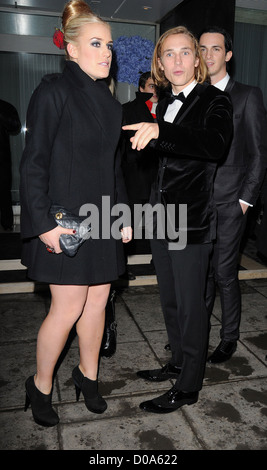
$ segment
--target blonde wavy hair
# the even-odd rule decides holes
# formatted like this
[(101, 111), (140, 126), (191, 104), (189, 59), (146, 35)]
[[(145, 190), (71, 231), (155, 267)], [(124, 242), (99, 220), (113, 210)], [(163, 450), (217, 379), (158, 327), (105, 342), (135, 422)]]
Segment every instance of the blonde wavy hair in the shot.
[(64, 42), (67, 59), (70, 59), (67, 49), (67, 45), (70, 43), (75, 43), (79, 36), (81, 27), (86, 24), (98, 23), (106, 25), (110, 28), (109, 24), (103, 20), (95, 14), (93, 12), (86, 2), (82, 0), (70, 0), (65, 6), (62, 15), (62, 28), (64, 36)]
[(162, 49), (164, 41), (171, 35), (180, 34), (185, 34), (190, 38), (193, 45), (195, 54), (195, 58), (199, 58), (199, 63), (197, 67), (195, 67), (195, 78), (198, 83), (204, 83), (208, 78), (208, 70), (206, 65), (202, 57), (197, 39), (195, 37), (186, 27), (182, 26), (178, 26), (169, 30), (162, 34), (157, 43), (155, 47), (152, 62), (151, 75), (157, 86), (162, 87), (168, 87), (169, 83), (165, 76), (164, 71), (160, 69), (158, 61), (161, 57), (162, 53)]

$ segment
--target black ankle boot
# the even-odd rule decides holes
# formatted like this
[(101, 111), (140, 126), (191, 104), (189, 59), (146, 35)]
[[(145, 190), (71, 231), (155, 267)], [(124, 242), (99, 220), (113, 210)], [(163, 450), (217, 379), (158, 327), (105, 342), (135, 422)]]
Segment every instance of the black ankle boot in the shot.
[(59, 418), (55, 411), (53, 410), (51, 402), (52, 400), (52, 390), (49, 395), (41, 393), (35, 385), (34, 376), (30, 376), (25, 383), (26, 393), (25, 406), (24, 411), (28, 411), (27, 410), (30, 404), (31, 405), (33, 417), (36, 423), (42, 426), (49, 427), (55, 426), (59, 422)]
[(85, 400), (85, 404), (88, 410), (92, 412), (101, 414), (106, 410), (107, 406), (106, 402), (98, 392), (98, 380), (91, 380), (83, 375), (78, 366), (73, 369), (72, 376), (75, 385), (76, 393), (76, 398), (78, 402), (81, 390)]

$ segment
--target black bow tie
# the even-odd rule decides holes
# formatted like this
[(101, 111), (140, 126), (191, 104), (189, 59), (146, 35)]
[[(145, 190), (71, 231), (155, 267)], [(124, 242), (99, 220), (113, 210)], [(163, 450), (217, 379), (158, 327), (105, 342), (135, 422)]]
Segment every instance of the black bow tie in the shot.
[(166, 95), (168, 99), (168, 103), (170, 104), (174, 102), (175, 100), (179, 100), (183, 103), (184, 103), (186, 99), (183, 93), (184, 92), (182, 92), (177, 95), (173, 95), (173, 94), (168, 92), (167, 94), (166, 92)]

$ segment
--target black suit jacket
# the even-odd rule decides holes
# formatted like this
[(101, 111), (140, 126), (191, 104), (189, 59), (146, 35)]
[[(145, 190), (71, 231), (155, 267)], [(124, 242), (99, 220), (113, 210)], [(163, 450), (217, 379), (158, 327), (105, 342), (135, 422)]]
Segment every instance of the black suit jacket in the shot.
[(214, 186), (214, 196), (216, 203), (224, 203), (237, 201), (241, 199), (253, 205), (256, 203), (264, 176), (267, 163), (267, 128), (266, 111), (264, 107), (262, 93), (258, 87), (254, 87), (239, 83), (230, 78), (225, 91), (230, 95), (233, 107), (233, 118), (234, 128), (233, 137), (229, 152), (226, 157), (218, 166)]
[(210, 85), (204, 84), (197, 84), (189, 95), (172, 123), (165, 122), (164, 117), (168, 104), (167, 98), (160, 101), (157, 108), (157, 118), (159, 126), (159, 137), (154, 143), (154, 147), (158, 152), (160, 163), (158, 178), (151, 195), (151, 203), (163, 202), (165, 206), (169, 204), (175, 204), (176, 228), (178, 228), (179, 216), (179, 204), (187, 204), (187, 243), (201, 243), (210, 242), (216, 236), (216, 213), (213, 201), (213, 181), (218, 161), (223, 158), (228, 148), (232, 133), (232, 107), (230, 98), (227, 94)]

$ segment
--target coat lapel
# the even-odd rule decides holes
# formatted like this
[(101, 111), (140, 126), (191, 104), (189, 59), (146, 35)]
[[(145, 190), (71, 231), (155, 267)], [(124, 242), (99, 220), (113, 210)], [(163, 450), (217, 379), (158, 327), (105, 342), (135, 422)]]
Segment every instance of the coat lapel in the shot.
[(70, 61), (66, 63), (66, 74), (68, 78), (72, 83), (72, 85), (83, 90), (85, 97), (85, 106), (90, 106), (90, 111), (94, 114), (97, 121), (102, 128), (107, 138), (112, 138), (118, 131), (118, 122), (122, 122), (122, 108), (119, 102), (114, 99), (107, 85), (104, 80), (97, 80), (95, 81), (85, 74), (75, 62)]
[(232, 90), (235, 84), (235, 81), (231, 78), (230, 78), (225, 89), (225, 92), (230, 93)]
[(137, 115), (140, 116), (142, 121), (154, 122), (154, 120), (150, 112), (146, 103), (153, 95), (152, 93), (138, 92), (136, 92), (136, 107)]
[(168, 101), (167, 99), (163, 97), (158, 103), (156, 112), (158, 121), (159, 120), (164, 120), (164, 116), (168, 106)]
[(196, 85), (189, 95), (187, 97), (185, 101), (174, 119), (173, 123), (178, 124), (183, 120), (190, 110), (195, 104), (199, 99), (199, 95), (197, 91), (197, 89), (198, 85)]

